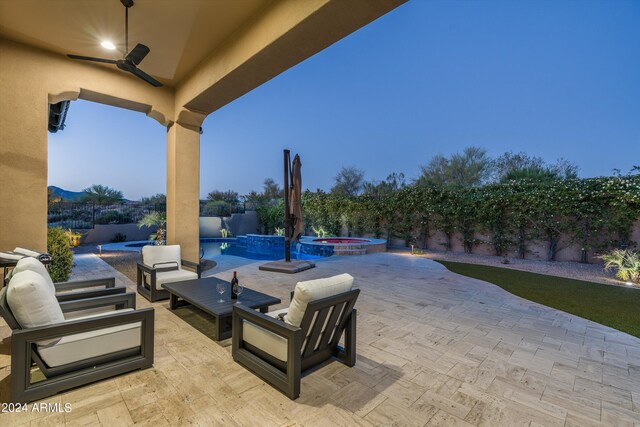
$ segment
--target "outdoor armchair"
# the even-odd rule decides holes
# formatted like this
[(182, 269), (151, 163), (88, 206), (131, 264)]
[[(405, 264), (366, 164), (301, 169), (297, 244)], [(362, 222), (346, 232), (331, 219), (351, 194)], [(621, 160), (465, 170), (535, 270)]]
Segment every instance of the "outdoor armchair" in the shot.
[[(142, 247), (142, 263), (137, 263), (137, 289), (140, 294), (152, 302), (169, 298), (169, 292), (163, 289), (162, 285), (166, 283), (197, 279), (201, 277), (201, 264), (185, 260), (181, 258), (181, 249), (180, 245), (160, 245), (156, 246), (150, 245)], [(195, 271), (183, 270), (183, 266), (194, 270)]]
[[(301, 373), (333, 357), (350, 367), (356, 364), (356, 310), (353, 308), (360, 291), (358, 289), (352, 290), (353, 277), (347, 274), (343, 274), (333, 277), (297, 283), (289, 308), (265, 314), (260, 313), (240, 305), (234, 305), (233, 310), (232, 356), (234, 360), (253, 372), (292, 399), (299, 397)], [(344, 347), (338, 345), (344, 332)]]
[[(44, 398), (65, 390), (90, 383), (127, 372), (152, 366), (153, 352), (154, 309), (135, 310), (135, 293), (125, 293), (90, 297), (59, 301), (51, 287), (40, 274), (27, 270), (13, 275), (8, 286), (0, 290), (0, 314), (12, 330), (11, 341), (11, 402), (24, 403)], [(92, 310), (92, 314), (80, 316), (76, 314)]]

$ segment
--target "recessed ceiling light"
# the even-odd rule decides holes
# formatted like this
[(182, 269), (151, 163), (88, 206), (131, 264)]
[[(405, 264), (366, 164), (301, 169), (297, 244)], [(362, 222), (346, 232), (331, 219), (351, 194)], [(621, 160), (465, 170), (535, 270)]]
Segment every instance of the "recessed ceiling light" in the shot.
[(111, 50), (115, 50), (116, 48), (116, 46), (111, 42), (106, 40), (101, 42), (101, 46), (106, 49)]

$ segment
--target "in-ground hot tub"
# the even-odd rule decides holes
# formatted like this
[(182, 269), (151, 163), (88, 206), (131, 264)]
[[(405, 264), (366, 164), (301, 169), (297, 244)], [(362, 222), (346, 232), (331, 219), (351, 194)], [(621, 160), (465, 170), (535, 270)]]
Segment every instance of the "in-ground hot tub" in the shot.
[(298, 244), (298, 249), (300, 253), (333, 255), (363, 255), (369, 253), (382, 252), (386, 251), (386, 240), (380, 239), (341, 237), (332, 237), (320, 238), (308, 236), (303, 236)]

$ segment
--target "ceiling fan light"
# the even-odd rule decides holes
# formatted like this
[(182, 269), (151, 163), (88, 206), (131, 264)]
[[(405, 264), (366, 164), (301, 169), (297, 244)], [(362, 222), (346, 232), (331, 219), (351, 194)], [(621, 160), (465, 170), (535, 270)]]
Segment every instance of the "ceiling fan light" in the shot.
[(115, 50), (116, 48), (116, 47), (111, 41), (105, 40), (100, 43), (103, 48), (110, 50)]

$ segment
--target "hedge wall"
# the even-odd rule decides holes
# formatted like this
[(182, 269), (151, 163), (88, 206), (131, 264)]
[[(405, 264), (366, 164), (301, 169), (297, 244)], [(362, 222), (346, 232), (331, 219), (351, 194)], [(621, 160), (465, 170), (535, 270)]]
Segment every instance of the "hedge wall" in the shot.
[[(479, 245), (490, 245), (494, 255), (503, 255), (508, 251), (514, 251), (524, 259), (532, 242), (545, 242), (547, 260), (554, 260), (558, 251), (571, 244), (577, 244), (584, 248), (583, 254), (603, 251), (617, 247), (629, 247), (637, 245), (631, 239), (632, 226), (640, 217), (640, 175), (621, 177), (610, 177), (556, 181), (548, 183), (517, 181), (474, 188), (453, 188), (412, 186), (349, 198), (320, 192), (304, 192), (302, 202), (308, 235), (312, 228), (321, 226), (334, 235), (340, 235), (344, 226), (353, 235), (372, 235), (389, 239), (396, 237), (402, 238), (407, 245), (411, 243), (424, 248), (429, 237), (439, 230), (445, 237), (445, 249), (450, 249), (455, 235), (459, 237), (466, 253), (470, 253)], [(282, 225), (282, 204), (258, 207), (258, 213), (264, 232), (272, 232), (274, 227)], [(489, 235), (488, 241), (481, 241), (476, 237), (480, 232)]]

